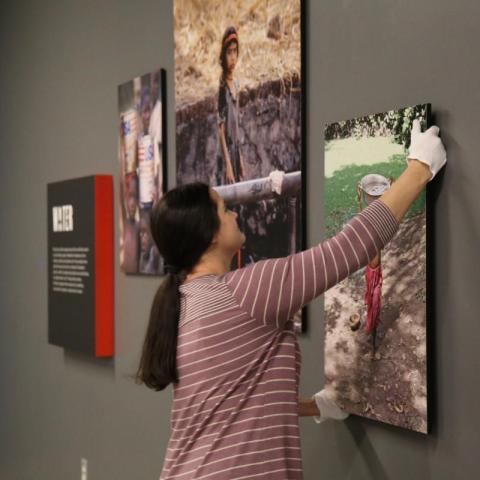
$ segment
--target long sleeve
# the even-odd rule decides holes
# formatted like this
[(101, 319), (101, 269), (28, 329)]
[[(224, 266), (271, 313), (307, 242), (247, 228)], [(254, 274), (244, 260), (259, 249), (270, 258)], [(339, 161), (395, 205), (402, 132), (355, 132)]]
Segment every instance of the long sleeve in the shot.
[(262, 260), (242, 268), (226, 273), (224, 277), (238, 303), (254, 318), (267, 325), (282, 329), (285, 323), (301, 308), (355, 271), (365, 266), (391, 239), (399, 228), (399, 223), (390, 208), (378, 198), (348, 222), (338, 234), (306, 250), (283, 257)]

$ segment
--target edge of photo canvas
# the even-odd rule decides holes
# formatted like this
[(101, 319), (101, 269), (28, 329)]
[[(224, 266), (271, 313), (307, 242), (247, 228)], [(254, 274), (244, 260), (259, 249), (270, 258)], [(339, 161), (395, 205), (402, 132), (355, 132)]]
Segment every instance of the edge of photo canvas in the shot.
[(162, 122), (162, 172), (163, 176), (162, 181), (162, 188), (165, 193), (168, 191), (168, 143), (167, 106), (167, 80), (166, 69), (160, 67), (160, 76), (162, 85), (161, 94), (162, 110), (161, 108)]
[[(301, 178), (301, 222), (302, 226), (301, 231), (301, 249), (305, 251), (308, 247), (307, 236), (308, 232), (307, 225), (307, 210), (306, 206), (307, 202), (307, 180), (307, 162), (306, 160), (307, 144), (306, 99), (306, 76), (307, 72), (306, 53), (306, 24), (307, 2), (304, 0), (300, 0), (300, 56), (301, 88), (302, 90), (301, 101), (301, 169), (302, 173)], [(302, 308), (302, 327), (300, 333), (304, 333), (309, 330), (308, 326), (309, 320), (309, 311), (308, 304)]]
[[(426, 187), (426, 248), (427, 252), (426, 259), (426, 351), (427, 364), (426, 366), (427, 404), (427, 424), (426, 435), (432, 434), (432, 430), (435, 425), (436, 410), (435, 393), (435, 373), (436, 357), (434, 348), (435, 330), (435, 302), (434, 263), (435, 253), (434, 230), (434, 193), (431, 188), (431, 183), (429, 182)], [(426, 103), (426, 129), (433, 125), (433, 121), (431, 103)]]

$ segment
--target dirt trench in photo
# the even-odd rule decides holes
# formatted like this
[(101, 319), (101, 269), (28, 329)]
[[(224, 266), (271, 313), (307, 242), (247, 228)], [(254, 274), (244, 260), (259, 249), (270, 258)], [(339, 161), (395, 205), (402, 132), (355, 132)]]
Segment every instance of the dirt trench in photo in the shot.
[[(301, 83), (298, 77), (287, 76), (282, 79), (267, 81), (254, 88), (246, 88), (240, 91), (240, 127), (241, 149), (246, 165), (246, 180), (265, 177), (276, 169), (288, 172), (301, 170), (302, 137), (301, 132)], [(218, 155), (217, 97), (213, 95), (192, 104), (182, 107), (176, 111), (176, 135), (177, 183), (182, 184), (198, 180), (206, 182), (213, 186), (222, 184), (216, 175), (222, 162)], [(266, 258), (285, 256), (291, 253), (289, 231), (291, 213), (287, 197), (246, 204), (238, 209), (241, 229), (246, 233), (245, 259), (248, 263)], [(297, 195), (296, 211), (297, 239), (296, 244), (301, 247), (301, 195)]]

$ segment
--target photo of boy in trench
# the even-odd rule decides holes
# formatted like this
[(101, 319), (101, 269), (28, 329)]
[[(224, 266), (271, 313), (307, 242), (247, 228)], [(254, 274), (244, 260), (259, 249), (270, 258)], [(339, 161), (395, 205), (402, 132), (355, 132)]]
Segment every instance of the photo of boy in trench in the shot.
[[(325, 339), (324, 362), (326, 387), (336, 391), (341, 406), (351, 413), (427, 434), (427, 362), (426, 349), (427, 323), (426, 188), (402, 218), (398, 231), (388, 244), (365, 266), (325, 292)], [(325, 127), (325, 216), (326, 236), (330, 237), (338, 233), (351, 218), (384, 193), (405, 169), (413, 119), (418, 118), (424, 131), (429, 124), (430, 104), (422, 104), (330, 124)]]
[(120, 265), (123, 272), (129, 274), (163, 275), (164, 271), (164, 263), (152, 239), (149, 226), (150, 216), (153, 207), (166, 191), (166, 161), (163, 137), (164, 95), (164, 70), (158, 69), (118, 86), (119, 118), (120, 205)]
[[(246, 242), (234, 257), (231, 266), (232, 270), (266, 258), (282, 257), (304, 249), (303, 208), (301, 178), (303, 160), (302, 122), (301, 33), (301, 0), (258, 0), (254, 1), (226, 0), (206, 0), (202, 3), (191, 0), (174, 0), (176, 149), (177, 185), (201, 180), (218, 189), (230, 209), (238, 213), (239, 228), (245, 233)], [(295, 189), (273, 188), (272, 175), (294, 175)], [(300, 311), (295, 317), (295, 328), (302, 330)]]

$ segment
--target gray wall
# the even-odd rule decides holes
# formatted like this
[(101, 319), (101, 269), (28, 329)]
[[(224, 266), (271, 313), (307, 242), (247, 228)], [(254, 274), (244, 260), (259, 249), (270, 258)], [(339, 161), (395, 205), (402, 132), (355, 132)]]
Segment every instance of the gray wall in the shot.
[[(116, 85), (161, 65), (168, 70), (169, 148), (170, 171), (174, 172), (172, 1), (3, 1), (0, 17), (0, 213), (1, 217), (0, 352), (0, 479), (64, 480), (80, 478), (80, 457), (89, 459), (89, 480), (158, 479), (168, 436), (171, 391), (157, 393), (135, 385), (124, 376), (135, 369), (151, 300), (159, 280), (121, 275), (116, 254), (116, 359), (94, 361), (47, 344), (46, 182), (97, 173), (117, 173)], [(479, 372), (478, 288), (480, 225), (480, 176), (478, 120), (480, 105), (480, 67), (478, 59), (480, 4), (473, 0), (310, 0), (307, 5), (308, 117), (308, 195), (309, 245), (321, 240), (323, 152), (321, 139), (323, 123), (409, 104), (431, 101), (449, 154), (448, 168), (436, 181), (435, 229), (436, 303), (436, 413), (433, 433), (428, 437), (354, 417), (341, 424), (315, 424), (311, 418), (301, 419), (305, 479), (476, 479), (479, 462), (480, 422), (478, 418)], [(303, 362), (301, 393), (308, 396), (322, 387), (322, 298), (312, 303), (310, 332), (301, 339)]]

